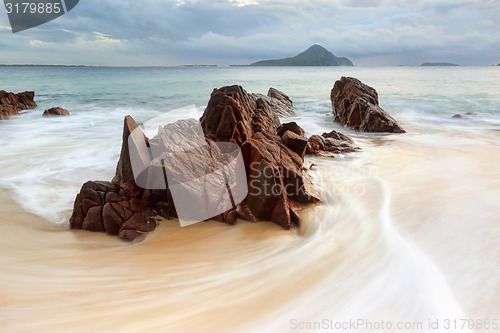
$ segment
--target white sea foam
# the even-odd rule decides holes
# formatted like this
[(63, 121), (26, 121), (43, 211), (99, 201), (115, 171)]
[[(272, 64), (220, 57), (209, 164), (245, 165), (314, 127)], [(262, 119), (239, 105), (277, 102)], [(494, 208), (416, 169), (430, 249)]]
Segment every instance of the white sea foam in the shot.
[[(60, 82), (46, 82), (43, 69), (18, 82), (5, 81), (9, 75), (0, 75), (0, 81), (8, 90), (40, 89), (39, 108), (0, 123), (0, 185), (3, 195), (52, 223), (67, 224), (75, 195), (86, 180), (111, 180), (119, 156), (124, 115), (130, 114), (153, 136), (159, 125), (182, 118), (199, 118), (212, 87), (241, 82), (251, 92), (265, 92), (269, 86), (276, 86), (292, 96), (299, 114), (284, 121), (297, 121), (309, 135), (338, 130), (351, 134), (364, 150), (345, 159), (307, 158), (305, 165), (319, 165), (312, 173), (325, 204), (306, 209), (300, 228), (286, 231), (270, 223), (243, 223), (233, 227), (211, 221), (181, 229), (176, 221), (164, 221), (144, 242), (131, 246), (106, 235), (81, 232), (60, 232), (15, 210), (0, 223), (2, 237), (0, 265), (8, 268), (0, 273), (2, 284), (7, 285), (0, 300), (0, 326), (7, 331), (70, 331), (76, 327), (84, 330), (107, 331), (119, 328), (123, 332), (155, 331), (282, 332), (291, 331), (291, 321), (366, 319), (371, 321), (420, 322), (426, 326), (429, 320), (462, 318), (477, 319), (499, 318), (499, 290), (500, 188), (500, 134), (498, 127), (500, 105), (498, 71), (465, 68), (445, 72), (406, 68), (378, 69), (275, 69), (238, 68), (217, 70), (128, 70), (96, 69), (90, 75), (83, 69), (60, 74), (65, 83), (56, 97)], [(403, 124), (408, 134), (398, 135), (356, 133), (333, 123), (328, 92), (335, 80), (345, 74), (357, 77), (378, 89), (382, 106)], [(42, 119), (40, 110), (53, 105), (66, 106), (73, 115), (69, 117)], [(195, 102), (199, 108), (190, 112), (167, 112)], [(469, 119), (451, 119), (453, 113), (478, 112)], [(4, 213), (10, 207), (0, 206)]]

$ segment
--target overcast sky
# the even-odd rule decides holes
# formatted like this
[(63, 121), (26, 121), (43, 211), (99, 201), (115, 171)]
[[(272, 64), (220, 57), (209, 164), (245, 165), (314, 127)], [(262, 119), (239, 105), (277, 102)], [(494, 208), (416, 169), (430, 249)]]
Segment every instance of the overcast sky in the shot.
[(465, 65), (490, 65), (500, 63), (500, 0), (317, 0), (141, 0), (82, 0), (75, 8), (64, 16), (38, 27), (14, 34), (10, 30), (8, 18), (4, 8), (0, 7), (0, 63), (115, 65), (247, 64), (258, 60), (293, 56), (316, 43), (332, 51), (335, 55), (348, 57), (357, 65), (418, 65), (427, 61), (447, 61)]

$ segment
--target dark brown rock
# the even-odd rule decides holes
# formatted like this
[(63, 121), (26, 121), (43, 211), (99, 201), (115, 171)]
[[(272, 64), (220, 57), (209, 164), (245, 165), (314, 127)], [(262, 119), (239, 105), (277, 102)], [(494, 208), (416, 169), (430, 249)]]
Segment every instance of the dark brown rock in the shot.
[(320, 202), (319, 194), (314, 189), (307, 173), (303, 167), (303, 160), (299, 155), (282, 144), (277, 143), (273, 138), (272, 134), (257, 133), (252, 139), (246, 141), (242, 147), (243, 157), (247, 166), (249, 192), (246, 203), (251, 215), (260, 220), (270, 220), (286, 229), (292, 227), (292, 220), (289, 212), (291, 208), (289, 204), (290, 200), (294, 200), (303, 204), (316, 203)]
[(306, 151), (306, 148), (308, 144), (308, 139), (304, 137), (302, 137), (291, 131), (287, 131), (283, 134), (282, 139), (284, 144), (289, 148), (296, 153), (303, 159), (305, 155)]
[(36, 108), (37, 106), (34, 100), (35, 92), (31, 91), (27, 91), (17, 94), (0, 90), (0, 104), (4, 104), (14, 106), (18, 111)]
[(354, 152), (360, 149), (354, 142), (350, 137), (342, 133), (335, 131), (328, 133), (324, 133), (320, 136), (318, 135), (314, 135), (309, 138), (306, 153), (309, 154), (319, 156), (332, 156), (332, 154), (342, 154)]
[(299, 136), (304, 137), (305, 135), (305, 131), (295, 122), (288, 122), (290, 123), (285, 123), (279, 126), (277, 133), (278, 136), (282, 137), (283, 135), (286, 131), (290, 131), (298, 135)]
[(131, 241), (147, 232), (153, 231), (156, 227), (156, 223), (148, 216), (152, 212), (145, 207), (135, 206), (135, 200), (131, 200), (126, 192), (110, 182), (102, 182), (92, 181), (84, 184), (75, 201), (73, 213), (70, 219), (70, 225), (72, 229), (80, 229), (97, 232), (105, 232), (111, 235), (120, 235), (123, 240)]
[[(253, 135), (253, 120), (257, 106), (255, 99), (251, 96), (240, 86), (232, 86), (214, 90), (212, 94), (201, 120), (202, 127), (206, 136), (215, 141), (234, 142), (240, 145)], [(230, 119), (228, 124), (225, 121), (226, 119)]]
[(0, 104), (0, 120), (7, 120), (13, 115), (19, 115), (17, 108), (11, 105), (5, 104)]
[[(303, 155), (308, 141), (294, 132), (304, 133), (297, 124), (283, 134), (284, 140), (276, 134), (280, 123), (272, 106), (261, 98), (255, 98), (238, 85), (214, 90), (201, 120), (203, 131), (198, 133), (195, 120), (182, 120), (159, 128), (158, 136), (148, 139), (130, 116), (125, 117), (122, 148), (115, 176), (111, 182), (86, 182), (76, 198), (70, 224), (72, 228), (93, 231), (103, 231), (127, 241), (143, 239), (146, 233), (154, 230), (157, 226), (151, 216), (178, 217), (164, 172), (185, 185), (186, 199), (198, 197), (202, 200), (212, 200), (217, 204), (228, 189), (225, 180), (204, 177), (220, 163), (227, 165), (232, 155), (214, 143), (229, 142), (240, 146), (247, 173), (244, 186), (248, 186), (249, 193), (246, 199), (236, 206), (232, 197), (233, 207), (214, 217), (215, 220), (233, 225), (238, 217), (253, 222), (262, 220), (271, 221), (287, 229), (299, 223), (301, 205), (320, 202), (319, 195), (315, 189), (303, 164)], [(134, 165), (144, 165), (141, 174), (134, 178), (130, 152), (134, 153)], [(182, 208), (183, 213), (193, 207), (193, 199), (175, 203), (188, 206)], [(151, 179), (160, 181), (160, 186), (149, 187)], [(160, 152), (159, 156), (150, 156), (150, 150)], [(202, 198), (200, 188), (209, 195)]]
[(43, 115), (44, 117), (59, 116), (63, 116), (70, 115), (69, 111), (63, 108), (59, 107), (54, 107), (44, 111)]
[[(121, 188), (132, 197), (133, 197), (142, 190), (135, 182), (132, 167), (130, 160), (130, 149), (134, 149), (138, 152), (137, 155), (143, 159), (143, 163), (146, 164), (149, 159), (149, 154), (145, 149), (144, 145), (147, 145), (147, 139), (143, 132), (140, 130), (134, 132), (135, 129), (138, 129), (138, 126), (134, 119), (130, 116), (126, 116), (124, 120), (124, 128), (122, 138), (122, 145), (120, 157), (117, 166), (115, 175), (112, 181), (112, 183)], [(129, 136), (133, 133), (130, 141), (135, 145), (129, 148)]]
[(26, 92), (16, 94), (0, 90), (0, 120), (7, 120), (13, 115), (19, 115), (19, 111), (28, 109), (32, 109), (37, 106), (34, 100), (35, 93), (26, 91)]
[(381, 132), (404, 133), (404, 130), (389, 114), (379, 107), (378, 95), (375, 89), (364, 84), (357, 79), (349, 77), (343, 77), (336, 82), (331, 92), (331, 98), (335, 120), (345, 126), (364, 132)]
[(274, 88), (270, 88), (268, 92), (267, 96), (260, 94), (252, 94), (256, 101), (261, 99), (261, 103), (266, 104), (272, 112), (279, 116), (286, 117), (292, 116), (296, 114), (296, 111), (293, 106), (293, 102), (291, 100), (287, 95), (280, 91)]

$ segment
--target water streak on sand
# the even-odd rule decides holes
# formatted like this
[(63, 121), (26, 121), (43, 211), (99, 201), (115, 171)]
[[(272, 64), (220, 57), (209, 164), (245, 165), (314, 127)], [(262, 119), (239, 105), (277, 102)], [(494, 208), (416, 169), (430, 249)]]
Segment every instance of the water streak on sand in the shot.
[[(292, 320), (300, 321), (362, 319), (427, 323), (438, 318), (500, 319), (500, 266), (498, 258), (500, 251), (500, 152), (498, 70), (461, 68), (449, 70), (398, 68), (298, 69), (204, 69), (196, 70), (106, 69), (51, 69), (58, 79), (46, 81), (46, 69), (17, 69), (19, 82), (5, 79), (11, 75), (0, 75), (0, 83), (10, 90), (27, 89), (33, 81), (42, 108), (65, 103), (73, 116), (59, 119), (43, 119), (38, 109), (1, 123), (0, 198), (0, 332), (86, 332), (90, 331), (151, 332), (287, 332)], [(144, 242), (130, 245), (107, 235), (66, 229), (74, 197), (85, 180), (112, 178), (119, 153), (123, 116), (130, 113), (141, 123), (161, 114), (164, 122), (192, 116), (164, 112), (193, 103), (204, 105), (212, 88), (237, 81), (252, 91), (265, 92), (271, 84), (290, 94), (300, 112), (295, 118), (309, 134), (325, 132), (340, 126), (333, 124), (328, 96), (332, 83), (342, 75), (354, 75), (378, 88), (382, 106), (397, 118), (409, 133), (401, 136), (374, 135), (349, 132), (364, 151), (332, 160), (308, 158), (305, 166), (315, 163), (314, 180), (326, 203), (307, 210), (300, 228), (286, 231), (271, 223), (240, 223), (234, 227), (210, 221), (181, 229), (177, 221), (164, 221)], [(451, 118), (452, 114), (472, 111), (480, 114), (468, 120)]]

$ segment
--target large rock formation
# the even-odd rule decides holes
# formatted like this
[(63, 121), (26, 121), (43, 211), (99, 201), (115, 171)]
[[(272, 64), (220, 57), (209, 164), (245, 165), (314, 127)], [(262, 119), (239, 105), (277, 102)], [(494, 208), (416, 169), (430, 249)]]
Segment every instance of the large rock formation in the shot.
[[(213, 143), (231, 143), (240, 147), (246, 171), (243, 181), (248, 189), (248, 195), (242, 202), (213, 217), (217, 221), (233, 224), (237, 217), (251, 221), (271, 221), (287, 229), (298, 223), (303, 205), (321, 202), (303, 165), (303, 155), (307, 141), (303, 147), (293, 140), (304, 142), (300, 135), (293, 136), (292, 126), (288, 126), (282, 136), (277, 135), (280, 124), (273, 104), (265, 102), (261, 97), (248, 94), (241, 86), (230, 86), (214, 90), (201, 120), (202, 133), (196, 133), (196, 120), (183, 120), (160, 128), (157, 137), (148, 139), (129, 115), (125, 119), (122, 149), (115, 176), (111, 182), (87, 182), (76, 197), (73, 214), (69, 222), (73, 229), (106, 232), (126, 240), (139, 239), (156, 227), (154, 216), (160, 215), (166, 218), (177, 217), (181, 209), (175, 207), (171, 192), (172, 186), (164, 175), (173, 175), (184, 184), (193, 184), (192, 188), (187, 187), (186, 196), (196, 195), (198, 189), (203, 187), (204, 200), (217, 200), (225, 190), (231, 194), (226, 183), (218, 183), (204, 178), (207, 172), (216, 168), (216, 161), (230, 161), (231, 154)], [(147, 166), (142, 173), (134, 177), (132, 161)], [(156, 156), (151, 156), (150, 151), (161, 152)], [(197, 204), (189, 201), (187, 205), (192, 206)], [(287, 136), (287, 146), (282, 140)], [(148, 184), (153, 179), (156, 184)], [(202, 149), (205, 145), (211, 148)]]
[(296, 152), (285, 145), (281, 137), (276, 134), (281, 124), (272, 105), (264, 102), (261, 97), (249, 95), (241, 86), (231, 86), (214, 90), (203, 116), (201, 122), (205, 135), (212, 140), (237, 143), (241, 148), (247, 171), (249, 190), (247, 200), (242, 206), (240, 217), (247, 218), (249, 212), (252, 219), (272, 221), (286, 229), (290, 228), (294, 223), (298, 223), (299, 214), (298, 203), (304, 204), (320, 202), (319, 196), (313, 187), (306, 170), (303, 166), (303, 158)]
[(46, 117), (57, 116), (61, 116), (70, 115), (69, 111), (63, 108), (59, 107), (54, 107), (44, 111), (43, 116)]
[(364, 132), (381, 132), (404, 133), (405, 131), (389, 114), (379, 107), (378, 95), (375, 89), (364, 84), (357, 79), (349, 77), (343, 77), (336, 82), (331, 92), (331, 98), (335, 120), (345, 126)]
[(0, 90), (0, 120), (7, 120), (12, 115), (18, 115), (20, 110), (32, 109), (38, 107), (34, 100), (35, 93), (32, 91), (27, 91), (17, 94)]

